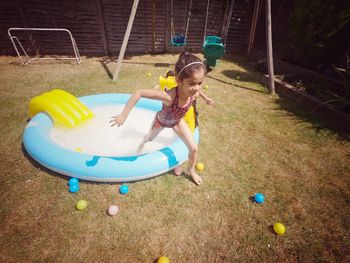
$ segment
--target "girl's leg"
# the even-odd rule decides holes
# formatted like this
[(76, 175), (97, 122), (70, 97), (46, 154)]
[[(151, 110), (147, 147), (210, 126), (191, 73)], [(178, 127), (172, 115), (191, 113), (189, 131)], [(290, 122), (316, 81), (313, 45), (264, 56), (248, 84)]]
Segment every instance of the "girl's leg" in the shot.
[(151, 127), (150, 131), (144, 136), (142, 141), (139, 145), (137, 150), (137, 154), (139, 154), (142, 152), (144, 145), (148, 142), (153, 140), (164, 128), (165, 127), (160, 126), (158, 122), (157, 122), (155, 118), (154, 120)]
[(202, 183), (202, 178), (196, 173), (195, 168), (195, 164), (197, 156), (198, 147), (194, 141), (193, 136), (189, 128), (184, 120), (182, 119), (173, 129), (177, 134), (184, 142), (188, 148), (189, 150), (189, 164), (188, 173), (196, 184), (199, 185)]
[(173, 169), (175, 175), (178, 176), (182, 174), (182, 170), (183, 171), (181, 166), (178, 166)]

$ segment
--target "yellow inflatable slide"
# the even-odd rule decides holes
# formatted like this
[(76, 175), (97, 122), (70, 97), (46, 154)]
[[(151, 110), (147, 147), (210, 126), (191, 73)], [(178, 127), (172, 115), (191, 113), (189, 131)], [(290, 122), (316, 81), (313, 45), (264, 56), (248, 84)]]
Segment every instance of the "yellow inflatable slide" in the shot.
[(39, 96), (35, 97), (30, 101), (29, 108), (29, 115), (31, 118), (41, 111), (44, 111), (49, 114), (53, 121), (56, 126), (64, 126), (72, 128), (84, 121), (91, 118), (93, 114), (90, 110), (73, 95), (65, 91), (58, 89), (51, 90), (53, 91), (46, 92)]

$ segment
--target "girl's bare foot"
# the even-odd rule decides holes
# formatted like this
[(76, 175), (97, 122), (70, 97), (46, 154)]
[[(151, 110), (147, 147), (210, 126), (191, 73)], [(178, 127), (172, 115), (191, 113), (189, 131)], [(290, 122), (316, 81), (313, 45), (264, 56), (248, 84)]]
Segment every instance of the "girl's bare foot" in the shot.
[(195, 184), (200, 185), (203, 181), (203, 179), (193, 170), (191, 171), (190, 172), (189, 170), (188, 175), (191, 177)]
[(183, 170), (182, 170), (181, 166), (178, 166), (173, 169), (175, 176), (177, 176), (181, 175)]

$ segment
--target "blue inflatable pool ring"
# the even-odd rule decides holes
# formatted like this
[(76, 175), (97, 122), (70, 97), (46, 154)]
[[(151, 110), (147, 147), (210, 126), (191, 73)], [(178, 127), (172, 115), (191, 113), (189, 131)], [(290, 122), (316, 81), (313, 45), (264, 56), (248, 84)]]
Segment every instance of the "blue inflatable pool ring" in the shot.
[[(93, 155), (65, 148), (56, 144), (50, 137), (50, 132), (53, 126), (53, 121), (47, 114), (40, 112), (35, 115), (30, 121), (24, 131), (23, 138), (23, 145), (30, 156), (42, 165), (54, 171), (67, 176), (85, 180), (107, 182), (127, 182), (146, 179), (165, 173), (186, 161), (188, 158), (188, 149), (181, 139), (177, 137), (174, 142), (167, 146), (158, 150), (145, 154), (130, 156), (107, 156)], [(77, 98), (88, 108), (108, 104), (126, 104), (131, 95), (129, 94), (100, 94)], [(156, 112), (161, 109), (162, 103), (159, 101), (141, 98), (135, 107), (150, 110)], [(199, 143), (199, 131), (197, 127), (193, 134), (195, 142)]]

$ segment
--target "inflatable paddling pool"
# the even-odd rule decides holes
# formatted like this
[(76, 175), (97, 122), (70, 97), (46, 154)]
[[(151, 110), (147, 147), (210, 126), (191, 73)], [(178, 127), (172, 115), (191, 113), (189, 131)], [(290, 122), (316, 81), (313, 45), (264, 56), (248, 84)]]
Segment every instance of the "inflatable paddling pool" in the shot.
[[(122, 109), (130, 97), (130, 94), (100, 94), (76, 98), (72, 95), (61, 90), (53, 90), (31, 100), (29, 114), (33, 116), (24, 131), (23, 140), (24, 146), (29, 155), (42, 165), (61, 174), (86, 180), (106, 182), (125, 182), (146, 179), (162, 174), (185, 162), (188, 158), (188, 150), (185, 144), (174, 134), (166, 138), (161, 136), (165, 130), (173, 131), (168, 128), (161, 132), (157, 147), (141, 154), (137, 155), (135, 150), (128, 151), (130, 147), (123, 144), (130, 137), (135, 134), (141, 139), (130, 143), (136, 147), (147, 132), (155, 113), (161, 109), (161, 102), (148, 99), (141, 99), (130, 114), (135, 110), (134, 114), (138, 115), (143, 111), (149, 115), (146, 125), (140, 125), (141, 121), (136, 120), (137, 127), (142, 126), (142, 130), (137, 131), (133, 128), (128, 127), (128, 120), (133, 118), (130, 116), (123, 126), (111, 128), (108, 120), (112, 115), (103, 113), (103, 108), (109, 105), (113, 107), (114, 115), (119, 113), (117, 109)], [(112, 141), (121, 147), (119, 154), (99, 152), (95, 152), (94, 139), (98, 136), (97, 146), (108, 137), (108, 133), (103, 131), (98, 135), (93, 134), (101, 128), (92, 128), (88, 131), (84, 131), (97, 117), (93, 110), (102, 107), (102, 113), (107, 119), (102, 122), (105, 127), (106, 131), (110, 131), (110, 139), (107, 143), (109, 149), (119, 148), (111, 145)], [(82, 132), (65, 145), (59, 141), (58, 137), (66, 139), (75, 131)], [(197, 144), (199, 140), (199, 131), (196, 127), (193, 135)], [(118, 138), (113, 136), (119, 132), (122, 127), (125, 129)], [(88, 135), (82, 143), (77, 142), (84, 134)], [(81, 147), (84, 142), (85, 146)], [(91, 149), (87, 149), (92, 145)]]

